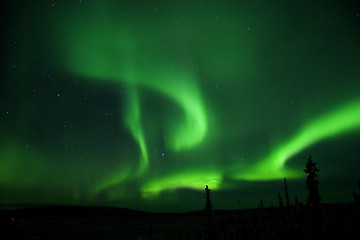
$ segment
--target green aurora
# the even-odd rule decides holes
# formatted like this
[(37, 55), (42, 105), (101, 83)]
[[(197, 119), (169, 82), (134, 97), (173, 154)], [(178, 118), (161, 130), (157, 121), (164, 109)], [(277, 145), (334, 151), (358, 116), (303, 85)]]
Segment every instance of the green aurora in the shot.
[(305, 176), (303, 172), (308, 154), (312, 156), (320, 168), (320, 193), (324, 201), (350, 201), (359, 178), (360, 88), (360, 6), (343, 1), (330, 1), (325, 4), (317, 4), (311, 1), (147, 1), (135, 3), (131, 1), (76, 1), (25, 3), (15, 1), (6, 7), (7, 13), (2, 21), (3, 68), (0, 87), (0, 124), (0, 204), (5, 207), (58, 204), (107, 205), (154, 211), (186, 211), (203, 208), (205, 184), (213, 190), (215, 208), (236, 208), (239, 200), (247, 207), (256, 207), (261, 198), (267, 203), (276, 205), (277, 194), (283, 191), (282, 178), (287, 177), (291, 194), (306, 201)]

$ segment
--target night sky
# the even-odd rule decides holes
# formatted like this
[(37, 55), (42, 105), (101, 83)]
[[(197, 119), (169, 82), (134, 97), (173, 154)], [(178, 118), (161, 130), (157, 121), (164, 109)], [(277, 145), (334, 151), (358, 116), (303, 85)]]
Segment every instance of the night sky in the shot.
[(295, 195), (305, 204), (307, 195), (304, 170), (307, 159), (310, 154), (320, 170), (320, 194), (323, 202), (350, 202), (360, 176), (360, 1), (199, 1), (105, 1), (10, 1), (1, 5), (0, 143), (0, 204), (2, 208), (55, 204), (104, 205), (151, 211), (186, 211), (203, 209), (205, 205), (205, 184), (209, 186), (214, 207), (218, 209), (253, 208), (263, 199), (265, 207), (277, 206), (278, 193), (284, 194), (283, 177), (287, 177), (291, 204)]

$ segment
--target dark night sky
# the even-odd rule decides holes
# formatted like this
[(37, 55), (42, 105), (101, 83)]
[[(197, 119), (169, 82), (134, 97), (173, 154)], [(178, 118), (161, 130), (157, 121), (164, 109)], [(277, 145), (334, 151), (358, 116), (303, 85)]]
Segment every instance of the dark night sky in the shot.
[(265, 206), (276, 205), (278, 193), (283, 194), (283, 177), (287, 177), (291, 202), (295, 194), (305, 204), (306, 192), (304, 168), (309, 155), (317, 162), (320, 172), (320, 194), (324, 202), (352, 202), (352, 194), (360, 177), (360, 5), (358, 1), (104, 1), (68, 1), (11, 1), (3, 4), (1, 18), (0, 147), (0, 203), (1, 207), (58, 204), (106, 205), (153, 211), (185, 211), (203, 208), (205, 203), (205, 184), (210, 186), (214, 208), (230, 209), (239, 208), (239, 199), (243, 208), (256, 207), (262, 198)]

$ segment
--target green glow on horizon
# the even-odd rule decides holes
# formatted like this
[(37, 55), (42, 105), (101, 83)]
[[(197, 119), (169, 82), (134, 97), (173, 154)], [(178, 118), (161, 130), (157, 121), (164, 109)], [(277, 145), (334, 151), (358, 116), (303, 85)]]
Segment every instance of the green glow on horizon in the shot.
[(196, 190), (203, 191), (205, 185), (209, 185), (213, 189), (217, 189), (220, 185), (222, 180), (222, 176), (221, 172), (209, 169), (205, 169), (201, 170), (197, 169), (190, 170), (186, 170), (162, 177), (157, 178), (144, 184), (141, 189), (143, 199), (144, 198), (152, 198), (156, 197), (163, 191), (169, 191), (184, 188), (192, 189)]
[(245, 172), (241, 172), (238, 174), (234, 174), (234, 178), (238, 179), (255, 180), (266, 180), (280, 178), (285, 176), (290, 177), (298, 177), (303, 176), (302, 172), (285, 168), (286, 161), (296, 154), (310, 146), (322, 140), (360, 129), (360, 101), (358, 100), (349, 103), (341, 108), (328, 113), (310, 122), (301, 131), (288, 141), (281, 145), (263, 161), (260, 161)]

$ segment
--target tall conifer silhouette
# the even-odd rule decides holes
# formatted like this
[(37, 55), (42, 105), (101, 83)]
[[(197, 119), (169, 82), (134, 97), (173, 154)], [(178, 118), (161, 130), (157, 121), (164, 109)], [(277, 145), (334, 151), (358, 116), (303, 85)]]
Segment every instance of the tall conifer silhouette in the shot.
[(309, 175), (307, 177), (306, 183), (309, 193), (307, 200), (307, 202), (308, 206), (313, 207), (319, 207), (320, 205), (321, 198), (319, 194), (319, 186), (318, 188), (319, 183), (317, 179), (319, 176), (318, 174), (319, 170), (316, 165), (316, 163), (312, 161), (311, 156), (309, 156), (308, 159), (304, 172)]

